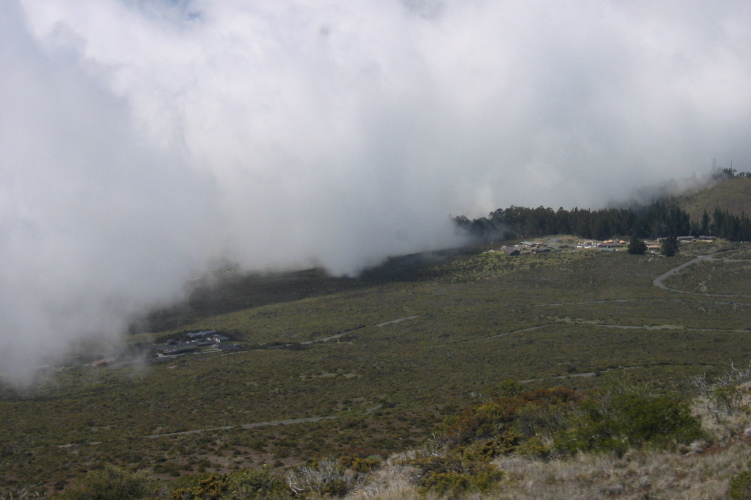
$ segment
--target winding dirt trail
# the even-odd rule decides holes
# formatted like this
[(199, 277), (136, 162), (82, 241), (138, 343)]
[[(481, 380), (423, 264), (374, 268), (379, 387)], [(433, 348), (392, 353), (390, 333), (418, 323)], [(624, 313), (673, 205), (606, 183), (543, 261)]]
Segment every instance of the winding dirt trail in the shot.
[[(693, 292), (683, 291), (668, 287), (663, 282), (668, 278), (679, 272), (685, 268), (700, 262), (708, 260), (719, 260), (714, 257), (720, 252), (712, 254), (699, 256), (687, 262), (669, 270), (653, 280), (654, 285), (665, 290), (681, 293), (695, 293)], [(712, 295), (710, 294), (701, 294), (704, 295)]]
[(728, 259), (716, 258), (719, 255), (729, 250), (723, 250), (712, 254), (699, 256), (666, 272), (653, 280), (653, 284), (658, 287), (665, 290), (677, 293), (706, 296), (707, 297), (736, 297), (751, 298), (751, 295), (737, 294), (726, 294), (708, 293), (694, 292), (672, 288), (664, 284), (665, 280), (686, 268), (692, 265), (705, 261), (740, 262), (748, 261), (744, 259)]

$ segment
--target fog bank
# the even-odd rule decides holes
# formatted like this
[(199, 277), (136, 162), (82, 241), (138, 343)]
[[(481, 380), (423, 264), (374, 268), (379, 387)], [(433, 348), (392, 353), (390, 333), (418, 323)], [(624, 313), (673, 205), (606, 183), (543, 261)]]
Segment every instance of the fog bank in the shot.
[(596, 208), (651, 184), (707, 176), (713, 159), (742, 171), (750, 170), (751, 5), (746, 2), (652, 2), (580, 1), (562, 3), (416, 0), (280, 2), (157, 0), (7, 0), (0, 9), (0, 378), (20, 383), (29, 380), (35, 366), (57, 358), (71, 343), (92, 336), (116, 340), (130, 320), (146, 308), (180, 299), (185, 281), (224, 259), (254, 270), (319, 265), (336, 274), (352, 274), (389, 256), (459, 244), (448, 215), (480, 216), (511, 204)]

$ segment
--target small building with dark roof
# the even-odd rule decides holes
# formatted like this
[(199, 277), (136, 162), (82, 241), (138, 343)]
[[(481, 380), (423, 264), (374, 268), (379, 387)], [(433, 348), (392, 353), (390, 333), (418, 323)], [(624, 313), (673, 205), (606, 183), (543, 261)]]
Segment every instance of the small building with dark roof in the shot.
[(212, 347), (222, 352), (231, 351), (236, 351), (242, 349), (242, 346), (238, 344), (225, 342), (223, 343), (216, 343), (212, 345)]
[(158, 352), (158, 356), (173, 356), (191, 353), (197, 352), (199, 350), (198, 346), (190, 344), (180, 344), (176, 346), (171, 346), (164, 349)]
[(216, 330), (201, 330), (203, 331), (190, 332), (185, 335), (190, 340), (194, 340), (211, 337), (213, 335), (217, 333)]

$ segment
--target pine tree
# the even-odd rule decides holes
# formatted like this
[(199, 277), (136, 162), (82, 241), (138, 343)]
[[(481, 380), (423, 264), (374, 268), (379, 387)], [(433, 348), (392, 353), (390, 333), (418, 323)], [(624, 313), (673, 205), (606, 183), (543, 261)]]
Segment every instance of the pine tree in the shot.
[(662, 240), (661, 247), (661, 254), (665, 256), (670, 257), (674, 256), (678, 251), (678, 242), (677, 238), (673, 235), (672, 235)]
[(635, 233), (631, 238), (628, 247), (628, 254), (643, 254), (647, 251), (647, 246), (645, 242), (637, 237)]
[(710, 234), (710, 219), (708, 214), (705, 209), (703, 213), (701, 221), (701, 233), (702, 235), (706, 235)]

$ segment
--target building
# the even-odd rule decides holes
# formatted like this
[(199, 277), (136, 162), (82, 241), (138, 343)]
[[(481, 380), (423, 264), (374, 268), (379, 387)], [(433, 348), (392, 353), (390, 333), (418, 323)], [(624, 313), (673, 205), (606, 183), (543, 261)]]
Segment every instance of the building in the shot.
[(201, 330), (203, 331), (190, 332), (186, 334), (187, 339), (190, 341), (201, 339), (209, 338), (213, 335), (217, 333), (216, 330)]
[(159, 356), (173, 356), (191, 353), (197, 352), (200, 348), (198, 346), (191, 344), (180, 344), (176, 346), (170, 346), (156, 353)]
[(238, 344), (224, 342), (226, 343), (216, 343), (211, 346), (221, 352), (236, 351), (242, 349), (242, 346)]
[(604, 242), (597, 245), (598, 249), (610, 249), (608, 250), (616, 249), (624, 247), (623, 246), (620, 242), (608, 241), (609, 242)]

